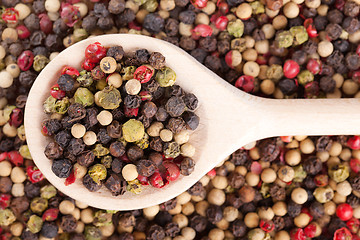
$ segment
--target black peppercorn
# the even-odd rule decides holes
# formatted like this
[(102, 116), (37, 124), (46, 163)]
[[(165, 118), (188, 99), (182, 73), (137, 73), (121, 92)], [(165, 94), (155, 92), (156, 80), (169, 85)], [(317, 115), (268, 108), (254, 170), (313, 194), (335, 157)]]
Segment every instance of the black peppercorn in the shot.
[(72, 168), (72, 166), (71, 161), (70, 161), (67, 159), (61, 159), (59, 160), (54, 160), (52, 164), (52, 170), (55, 175), (60, 178), (66, 178), (70, 175)]

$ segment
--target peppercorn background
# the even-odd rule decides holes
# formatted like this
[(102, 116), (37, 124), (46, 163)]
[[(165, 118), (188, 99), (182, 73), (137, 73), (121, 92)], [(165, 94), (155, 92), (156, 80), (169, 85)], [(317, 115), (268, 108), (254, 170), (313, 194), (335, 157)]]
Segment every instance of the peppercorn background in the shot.
[[(251, 143), (235, 152), (188, 190), (172, 200), (150, 208), (125, 212), (114, 212), (91, 208), (64, 195), (47, 182), (34, 164), (27, 148), (23, 122), (23, 113), (28, 93), (39, 72), (62, 50), (74, 43), (90, 36), (111, 33), (125, 33), (142, 34), (160, 38), (180, 47), (231, 84), (247, 92), (260, 96), (274, 98), (322, 98), (359, 97), (360, 61), (358, 44), (360, 40), (359, 0), (263, 0), (255, 1), (233, 0), (127, 0), (93, 1), (71, 0), (1, 0), (0, 88), (0, 239), (26, 240), (45, 239), (93, 240), (98, 239), (212, 239), (263, 239), (268, 236), (281, 240), (294, 239), (343, 239), (340, 237), (353, 235), (353, 239), (359, 239), (360, 198), (360, 138), (356, 136), (324, 136), (318, 137), (296, 136), (285, 136)], [(191, 169), (195, 164), (187, 160), (185, 169)], [(67, 142), (69, 137), (63, 134), (58, 142)], [(114, 51), (114, 58), (123, 53)], [(154, 155), (152, 161), (160, 158)]]

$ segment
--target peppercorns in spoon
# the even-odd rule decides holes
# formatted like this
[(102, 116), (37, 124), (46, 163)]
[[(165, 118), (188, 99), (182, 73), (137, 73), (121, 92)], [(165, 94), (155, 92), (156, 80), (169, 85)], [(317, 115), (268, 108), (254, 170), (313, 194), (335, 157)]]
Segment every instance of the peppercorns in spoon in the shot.
[[(299, 135), (317, 135), (360, 134), (360, 113), (353, 110), (360, 107), (360, 99), (298, 99), (276, 100), (256, 97), (243, 92), (235, 88), (204, 67), (188, 54), (179, 48), (164, 41), (139, 35), (115, 34), (90, 38), (73, 45), (62, 52), (41, 71), (30, 92), (25, 111), (25, 127), (29, 149), (36, 164), (49, 181), (56, 186), (59, 190), (73, 198), (98, 208), (117, 210), (126, 210), (142, 208), (158, 204), (166, 201), (178, 195), (190, 187), (204, 175), (238, 148), (248, 143), (264, 138), (276, 136)], [(79, 70), (83, 60), (86, 47), (96, 42), (108, 47), (121, 45), (126, 53), (141, 48), (146, 49), (150, 52), (159, 52), (165, 56), (167, 66), (176, 73), (176, 82), (184, 91), (195, 95), (200, 103), (195, 113), (200, 117), (200, 123), (195, 132), (190, 137), (190, 143), (195, 147), (196, 151), (192, 157), (196, 164), (193, 172), (188, 176), (181, 176), (175, 181), (162, 188), (146, 187), (137, 195), (131, 192), (127, 192), (120, 196), (114, 196), (107, 188), (103, 187), (94, 192), (90, 192), (79, 180), (65, 187), (64, 180), (55, 175), (52, 169), (52, 161), (45, 155), (44, 151), (50, 140), (42, 134), (42, 124), (46, 114), (43, 109), (44, 101), (49, 97), (49, 90), (55, 82), (64, 66), (71, 66)], [(73, 136), (82, 136), (83, 127), (75, 127)], [(99, 122), (109, 123), (106, 112), (98, 118)], [(58, 162), (59, 171), (67, 166), (69, 162)], [(131, 132), (138, 132), (136, 125), (129, 123)], [(125, 173), (133, 177), (132, 172), (134, 167), (130, 166)], [(136, 81), (129, 88), (130, 92), (136, 90)], [(87, 174), (83, 179), (94, 181), (95, 177), (90, 179)], [(64, 88), (70, 79), (63, 79)], [(79, 161), (76, 156), (73, 161)]]

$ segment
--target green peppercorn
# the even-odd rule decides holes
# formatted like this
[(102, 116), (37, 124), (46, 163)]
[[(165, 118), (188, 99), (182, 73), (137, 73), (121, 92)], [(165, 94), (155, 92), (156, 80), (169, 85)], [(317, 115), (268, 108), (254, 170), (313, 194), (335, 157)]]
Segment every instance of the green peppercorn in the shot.
[(128, 80), (133, 79), (136, 68), (135, 66), (130, 66), (123, 68), (121, 71), (122, 75), (123, 73), (122, 79), (124, 80)]
[(300, 45), (308, 40), (308, 35), (306, 30), (304, 26), (295, 26), (290, 28), (290, 32), (294, 38), (296, 40), (292, 43), (295, 45)]
[(49, 199), (55, 196), (56, 196), (57, 192), (56, 188), (52, 185), (47, 185), (43, 186), (40, 190), (41, 194), (41, 197), (45, 199)]
[(264, 240), (265, 238), (265, 233), (262, 229), (258, 228), (255, 228), (248, 232), (248, 239), (251, 240)]
[(326, 187), (322, 187), (316, 188), (314, 192), (313, 193), (314, 196), (318, 202), (323, 203), (329, 202), (334, 196), (334, 191), (330, 188), (332, 187), (327, 186)]
[(138, 141), (135, 142), (136, 145), (142, 149), (144, 149), (148, 148), (149, 144), (149, 135), (146, 133), (145, 133), (142, 139)]
[(300, 166), (293, 167), (295, 175), (294, 176), (293, 182), (302, 182), (307, 176), (306, 170), (305, 172), (302, 165), (298, 165)]
[(84, 107), (91, 106), (94, 102), (95, 101), (93, 93), (88, 89), (86, 88), (79, 87), (76, 91), (74, 95), (74, 99), (76, 103), (79, 103), (83, 105)]
[(345, 181), (349, 176), (349, 174), (350, 170), (348, 166), (343, 164), (337, 164), (330, 167), (329, 166), (328, 173), (331, 179), (338, 183)]
[(176, 74), (171, 68), (167, 67), (164, 68), (159, 70), (158, 71), (155, 78), (157, 82), (158, 82), (161, 87), (169, 87), (175, 84), (176, 80)]
[(105, 166), (101, 164), (96, 164), (91, 167), (90, 168), (88, 172), (89, 175), (93, 180), (95, 182), (98, 184), (100, 184), (102, 180), (104, 180), (105, 179), (107, 175), (107, 171)]
[(92, 150), (95, 156), (99, 157), (98, 158), (106, 155), (109, 154), (109, 149), (105, 147), (101, 144), (96, 144), (94, 149)]
[(135, 142), (140, 140), (144, 137), (145, 131), (144, 126), (140, 121), (133, 119), (131, 119), (124, 123), (122, 127), (122, 131), (124, 139), (128, 142)]
[[(43, 106), (45, 113), (53, 113), (55, 112), (55, 108), (56, 100), (54, 97), (50, 96), (45, 100), (45, 101), (43, 105)], [(10, 114), (9, 115), (10, 117)]]
[(246, 42), (245, 38), (236, 38), (231, 41), (231, 49), (235, 50), (239, 50), (237, 51), (242, 52), (246, 50), (247, 49), (246, 44)]
[(35, 213), (41, 213), (47, 209), (48, 205), (48, 200), (44, 198), (40, 197), (36, 197), (31, 201), (30, 206), (31, 211)]
[(112, 157), (109, 155), (107, 155), (101, 158), (101, 164), (103, 164), (106, 168), (110, 168), (111, 166), (112, 161)]
[(243, 35), (244, 29), (244, 23), (239, 19), (234, 20), (236, 21), (230, 21), (227, 26), (227, 30), (229, 33), (231, 35), (237, 38), (241, 37)]
[(20, 154), (23, 158), (32, 160), (32, 157), (29, 150), (28, 145), (23, 145), (19, 148), (19, 152)]
[(277, 34), (275, 40), (278, 45), (279, 48), (287, 48), (291, 46), (292, 46), (293, 42), (293, 38), (294, 38), (290, 32), (288, 31), (284, 31)]
[(4, 69), (6, 66), (3, 60), (0, 60), (0, 71)]
[(105, 109), (114, 109), (119, 107), (122, 100), (121, 97), (119, 90), (116, 89), (111, 86), (107, 86), (109, 87), (106, 87), (102, 90), (97, 92), (95, 95), (95, 103), (99, 106), (103, 107)]
[(74, 39), (76, 42), (86, 39), (88, 36), (88, 34), (86, 30), (82, 28), (76, 28), (78, 29), (74, 29), (73, 34)]
[(88, 87), (92, 85), (93, 81), (93, 79), (91, 75), (91, 72), (87, 72), (86, 70), (82, 70), (76, 80), (80, 83), (80, 85), (84, 87)]
[(37, 233), (40, 232), (41, 228), (42, 228), (43, 222), (42, 218), (36, 215), (31, 215), (27, 223), (27, 226), (29, 230), (33, 233)]
[(139, 5), (142, 5), (146, 3), (148, 1), (146, 0), (134, 0), (132, 1)]
[(128, 183), (127, 187), (127, 191), (129, 191), (135, 194), (137, 194), (141, 193), (142, 189), (142, 185), (139, 181), (138, 179), (135, 179), (131, 181), (126, 182)]
[(179, 156), (180, 154), (180, 145), (178, 143), (174, 142), (167, 142), (169, 143), (165, 143), (164, 148), (164, 152), (165, 158), (175, 158)]
[(272, 65), (268, 67), (266, 73), (266, 77), (272, 80), (276, 83), (283, 77), (283, 69), (281, 65), (276, 64), (272, 64)]
[(85, 227), (84, 233), (86, 240), (101, 240), (102, 238), (102, 234), (100, 229), (94, 226), (89, 225)]
[(154, 0), (147, 0), (142, 7), (143, 8), (147, 11), (150, 12), (155, 12), (158, 6), (158, 1)]
[(262, 3), (258, 1), (254, 1), (254, 2), (249, 3), (253, 10), (253, 12), (252, 10), (253, 14), (260, 14), (265, 12), (265, 8), (263, 4)]
[(36, 55), (34, 58), (33, 67), (35, 71), (40, 72), (50, 61), (46, 56), (40, 55)]
[(60, 114), (64, 114), (66, 113), (69, 106), (70, 106), (70, 102), (68, 97), (64, 97), (63, 99), (56, 101), (54, 108), (54, 110), (55, 112)]
[(108, 212), (104, 210), (100, 210), (96, 212), (95, 211), (93, 223), (94, 226), (99, 227), (110, 225), (112, 224), (112, 216), (113, 214)]
[(303, 86), (307, 84), (308, 83), (312, 82), (314, 79), (314, 75), (308, 70), (304, 70), (300, 72), (297, 77), (299, 84), (303, 85)]
[(8, 226), (17, 220), (12, 210), (10, 209), (0, 209), (0, 226)]
[(107, 84), (106, 79), (102, 79), (97, 81), (96, 82), (96, 89), (101, 91), (107, 86), (109, 85)]

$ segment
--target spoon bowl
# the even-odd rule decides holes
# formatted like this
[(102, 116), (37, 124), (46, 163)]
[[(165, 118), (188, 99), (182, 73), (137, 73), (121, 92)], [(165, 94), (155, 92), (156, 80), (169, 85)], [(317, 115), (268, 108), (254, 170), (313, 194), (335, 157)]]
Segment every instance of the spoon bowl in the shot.
[[(194, 184), (204, 175), (237, 149), (251, 142), (267, 137), (293, 135), (319, 135), (360, 134), (360, 99), (295, 99), (279, 100), (260, 98), (246, 93), (232, 86), (209, 70), (180, 48), (161, 40), (140, 35), (120, 34), (111, 34), (89, 38), (70, 46), (53, 59), (39, 74), (30, 91), (25, 110), (25, 131), (30, 152), (35, 163), (47, 179), (63, 193), (73, 198), (96, 208), (115, 210), (125, 210), (138, 209), (156, 205), (171, 199), (185, 191)], [(194, 172), (189, 176), (183, 176), (161, 189), (145, 186), (139, 195), (127, 192), (123, 195), (114, 197), (104, 186), (97, 192), (90, 192), (84, 187), (79, 179), (69, 186), (65, 186), (64, 180), (57, 177), (51, 170), (51, 160), (46, 158), (44, 151), (49, 139), (41, 134), (41, 122), (47, 117), (43, 110), (43, 103), (49, 95), (49, 90), (56, 81), (63, 66), (69, 65), (80, 69), (80, 65), (84, 58), (85, 47), (94, 42), (99, 42), (104, 46), (110, 46), (121, 45), (127, 53), (143, 47), (151, 52), (160, 52), (166, 57), (166, 65), (173, 69), (177, 75), (176, 84), (180, 85), (184, 90), (195, 94), (199, 100), (199, 106), (196, 112), (200, 119), (200, 126), (190, 135), (190, 142), (196, 149), (196, 153), (193, 158), (196, 163)]]

